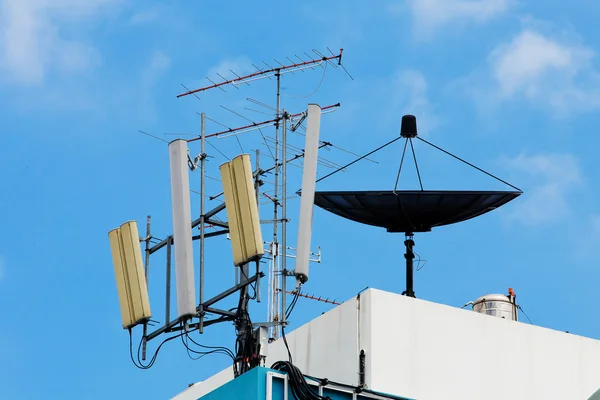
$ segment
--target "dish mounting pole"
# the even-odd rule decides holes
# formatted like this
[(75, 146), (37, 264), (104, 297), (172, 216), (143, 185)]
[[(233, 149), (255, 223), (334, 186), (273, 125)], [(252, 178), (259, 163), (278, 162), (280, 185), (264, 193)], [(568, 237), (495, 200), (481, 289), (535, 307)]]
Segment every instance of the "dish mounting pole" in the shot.
[(414, 235), (412, 232), (406, 232), (405, 237), (404, 243), (406, 248), (406, 252), (404, 256), (406, 260), (406, 290), (401, 294), (411, 297), (415, 298), (414, 285), (414, 279), (413, 275), (414, 271), (413, 262), (415, 256), (413, 249), (415, 243), (413, 239)]

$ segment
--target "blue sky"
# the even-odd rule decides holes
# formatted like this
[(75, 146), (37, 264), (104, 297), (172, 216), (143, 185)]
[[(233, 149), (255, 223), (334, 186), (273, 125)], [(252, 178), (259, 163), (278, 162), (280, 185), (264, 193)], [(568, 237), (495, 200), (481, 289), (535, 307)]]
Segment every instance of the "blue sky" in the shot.
[[(342, 108), (322, 117), (322, 137), (335, 145), (361, 154), (397, 136), (402, 114), (415, 113), (423, 137), (524, 189), (524, 195), (507, 206), (478, 219), (415, 236), (416, 250), (428, 264), (415, 274), (417, 297), (458, 307), (482, 294), (502, 292), (513, 286), (524, 309), (535, 324), (599, 339), (600, 321), (590, 316), (585, 304), (595, 304), (600, 260), (600, 219), (596, 129), (600, 106), (599, 5), (592, 1), (445, 0), (292, 2), (168, 2), (123, 0), (1, 0), (0, 5), (0, 116), (4, 124), (0, 136), (0, 175), (3, 187), (0, 197), (0, 297), (4, 327), (0, 331), (0, 397), (24, 399), (50, 395), (59, 398), (166, 398), (226, 367), (230, 361), (219, 355), (191, 362), (179, 342), (166, 344), (152, 370), (139, 372), (129, 361), (127, 332), (122, 331), (107, 232), (127, 220), (143, 221), (151, 213), (155, 236), (164, 237), (171, 231), (167, 144), (137, 132), (142, 129), (168, 141), (177, 137), (163, 132), (198, 133), (200, 111), (227, 126), (241, 126), (247, 122), (219, 106), (224, 105), (255, 121), (269, 119), (270, 110), (246, 101), (248, 97), (274, 105), (274, 81), (264, 80), (242, 88), (177, 99), (183, 84), (191, 88), (206, 85), (205, 75), (252, 72), (252, 64), (269, 63), (313, 51), (344, 48), (344, 62), (354, 81), (338, 69), (312, 70), (283, 77), (283, 106), (291, 112), (301, 112), (309, 101), (325, 105), (341, 102)], [(366, 286), (397, 292), (404, 290), (402, 236), (347, 221), (317, 209), (314, 216), (313, 247), (322, 246), (323, 263), (312, 265), (306, 292), (345, 301)], [(503, 185), (420, 144), (416, 149), (425, 189), (505, 189)], [(320, 183), (318, 189), (390, 189), (394, 183), (401, 151), (399, 143), (373, 157), (379, 163), (365, 162)], [(207, 253), (207, 292), (212, 295), (234, 283), (229, 242), (214, 238)], [(257, 131), (212, 143), (230, 157), (259, 148), (265, 165), (270, 159)], [(152, 260), (150, 279), (152, 309), (158, 321), (164, 314), (164, 264), (159, 255)], [(292, 327), (308, 321), (331, 307), (301, 299), (293, 316)], [(230, 324), (209, 329), (201, 339), (206, 344), (232, 345), (234, 335)], [(320, 155), (339, 164), (353, 160), (350, 154), (333, 149)], [(216, 177), (224, 158), (210, 148), (209, 175)], [(294, 241), (298, 200), (290, 200), (291, 245)], [(254, 321), (266, 319), (265, 301), (252, 305)], [(402, 188), (418, 187), (410, 167), (401, 181)], [(290, 167), (290, 192), (299, 184), (299, 169)], [(207, 184), (208, 193), (220, 192), (218, 181)], [(208, 122), (207, 133), (223, 129), (219, 124)], [(198, 174), (191, 173), (192, 190), (198, 188)], [(290, 144), (302, 146), (302, 136), (295, 135)], [(198, 195), (193, 195), (194, 213), (198, 213)], [(320, 165), (319, 177), (331, 170)]]

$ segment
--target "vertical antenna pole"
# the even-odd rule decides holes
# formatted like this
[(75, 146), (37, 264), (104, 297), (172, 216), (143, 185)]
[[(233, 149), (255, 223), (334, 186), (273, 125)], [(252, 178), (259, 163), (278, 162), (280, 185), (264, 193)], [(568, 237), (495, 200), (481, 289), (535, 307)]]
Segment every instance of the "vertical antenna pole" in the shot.
[(145, 276), (147, 288), (148, 288), (148, 278), (150, 258), (150, 247), (151, 241), (150, 243), (151, 235), (151, 217), (149, 214), (147, 217), (146, 232), (146, 236), (144, 240), (145, 242)]
[(172, 238), (170, 235), (167, 239), (166, 260), (166, 294), (165, 325), (169, 324), (170, 318), (170, 300), (171, 296), (170, 292), (171, 286), (171, 264), (172, 254), (171, 256), (172, 248)]
[[(256, 196), (257, 208), (260, 214), (259, 198), (260, 186), (260, 175), (261, 177), (260, 168), (260, 151), (258, 148), (256, 151), (256, 165), (255, 188), (255, 192)], [(261, 302), (260, 278), (258, 278), (256, 282), (256, 298), (257, 304)], [(256, 275), (258, 276), (260, 269), (260, 260), (256, 260)]]
[(283, 162), (282, 169), (282, 244), (282, 271), (281, 280), (282, 278), (281, 286), (281, 321), (283, 325), (286, 320), (286, 289), (287, 271), (286, 264), (287, 259), (286, 250), (287, 242), (286, 238), (287, 234), (286, 228), (287, 216), (287, 211), (286, 207), (287, 203), (287, 188), (286, 184), (287, 172), (287, 113), (284, 108), (282, 118), (282, 158)]
[[(149, 214), (147, 217), (146, 232), (146, 236), (144, 240), (145, 242), (145, 267), (144, 265), (145, 273), (145, 277), (147, 289), (148, 289), (148, 278), (150, 258), (151, 222), (151, 217)], [(146, 361), (146, 344), (147, 326), (147, 322), (144, 322), (143, 327), (143, 332), (142, 360)]]
[[(275, 159), (275, 170), (274, 207), (273, 230), (272, 259), (273, 276), (272, 291), (272, 295), (274, 299), (273, 304), (273, 311), (276, 318), (279, 305), (279, 299), (280, 293), (277, 291), (280, 290), (279, 279), (280, 278), (278, 264), (279, 243), (278, 242), (278, 204), (279, 200), (278, 196), (279, 178), (279, 130), (280, 120), (280, 92), (281, 74), (279, 69), (276, 74), (277, 85), (276, 102), (276, 117), (277, 121), (275, 124), (275, 151), (274, 155)], [(276, 326), (274, 330), (274, 337), (276, 340), (279, 336), (280, 326)]]
[(200, 223), (199, 227), (200, 231), (200, 265), (199, 272), (200, 276), (199, 281), (199, 302), (200, 306), (199, 321), (199, 333), (203, 333), (203, 322), (204, 312), (203, 308), (204, 288), (204, 272), (205, 250), (205, 220), (205, 195), (204, 197), (205, 189), (205, 113), (201, 113), (201, 151), (200, 160), (201, 166), (200, 211)]

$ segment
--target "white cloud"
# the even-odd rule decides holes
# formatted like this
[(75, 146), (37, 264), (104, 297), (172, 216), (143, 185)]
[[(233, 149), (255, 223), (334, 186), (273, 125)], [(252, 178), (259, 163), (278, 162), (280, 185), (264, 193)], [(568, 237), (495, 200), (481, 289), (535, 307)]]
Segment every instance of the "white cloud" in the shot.
[(155, 21), (159, 18), (159, 13), (157, 9), (150, 9), (135, 13), (130, 19), (129, 22), (132, 25), (136, 25), (147, 24)]
[(560, 221), (571, 214), (572, 210), (568, 202), (568, 198), (577, 187), (583, 183), (578, 161), (572, 154), (565, 154), (551, 153), (549, 154), (528, 155), (522, 154), (513, 158), (503, 160), (506, 166), (525, 179), (529, 179), (529, 185), (525, 186), (524, 194), (511, 215), (511, 219), (528, 226), (553, 224)]
[(171, 65), (171, 58), (158, 49), (152, 55), (147, 65), (142, 70), (140, 74), (140, 81), (139, 100), (140, 113), (145, 116), (146, 120), (152, 121), (157, 117), (158, 112), (155, 108), (153, 91), (156, 85), (170, 67)]
[[(212, 79), (219, 74), (228, 79), (231, 79), (237, 76), (230, 71), (232, 71), (239, 75), (243, 75), (248, 73), (253, 70), (252, 63), (248, 57), (244, 56), (237, 56), (239, 57), (224, 59), (220, 61), (220, 62), (209, 69), (207, 73), (207, 76)], [(219, 80), (222, 78), (218, 78)]]
[(349, 134), (364, 124), (365, 116), (368, 116), (369, 124), (369, 129), (373, 130), (373, 135), (378, 134), (387, 135), (391, 132), (400, 132), (401, 117), (406, 114), (416, 115), (419, 135), (427, 136), (438, 127), (439, 120), (435, 104), (430, 97), (430, 89), (427, 79), (419, 70), (409, 69), (399, 69), (391, 74), (366, 78), (357, 77), (355, 81), (344, 82), (339, 88), (340, 98), (343, 98), (342, 107), (327, 118), (335, 121), (337, 128), (337, 135)]
[(388, 88), (393, 91), (391, 98), (391, 107), (393, 110), (392, 114), (396, 115), (400, 110), (402, 114), (412, 114), (417, 117), (419, 134), (426, 134), (435, 128), (437, 124), (437, 119), (433, 112), (433, 108), (428, 97), (428, 85), (425, 77), (420, 71), (407, 69), (395, 73), (392, 80), (392, 85)]
[[(407, 0), (407, 4), (413, 14), (415, 31), (421, 36), (430, 36), (438, 29), (444, 26), (470, 22), (477, 23), (485, 22), (507, 12), (513, 1), (511, 0)], [(399, 11), (396, 5), (392, 9)]]
[(97, 18), (97, 13), (108, 6), (119, 2), (122, 0), (0, 0), (0, 67), (9, 76), (11, 81), (24, 84), (41, 84), (50, 70), (62, 73), (85, 71), (98, 61), (98, 55), (93, 45), (81, 38), (80, 33), (69, 38), (63, 34), (62, 25), (87, 21), (91, 18)]
[(597, 108), (600, 104), (600, 83), (597, 72), (591, 68), (591, 61), (595, 53), (590, 49), (575, 42), (543, 34), (530, 28), (525, 28), (509, 42), (498, 46), (491, 53), (489, 59), (493, 87), (483, 93), (479, 93), (476, 97), (491, 97), (498, 101), (521, 97), (538, 104), (549, 106), (557, 113), (563, 116), (573, 111), (583, 111)]
[(142, 80), (147, 84), (153, 85), (156, 81), (164, 72), (170, 68), (171, 63), (171, 59), (165, 54), (161, 51), (157, 50), (153, 54), (149, 63), (146, 68), (142, 72)]
[(501, 88), (504, 95), (511, 96), (520, 89), (529, 95), (534, 95), (537, 90), (536, 85), (544, 75), (553, 71), (563, 71), (569, 75), (576, 74), (591, 56), (591, 52), (587, 50), (560, 44), (536, 32), (525, 30), (516, 36), (510, 44), (501, 46), (495, 50), (492, 56), (493, 61), (494, 76)]
[(141, 72), (140, 76), (141, 82), (141, 95), (145, 103), (150, 104), (153, 96), (152, 91), (159, 80), (170, 67), (171, 65), (171, 59), (165, 54), (162, 51), (156, 50), (151, 57), (149, 62)]

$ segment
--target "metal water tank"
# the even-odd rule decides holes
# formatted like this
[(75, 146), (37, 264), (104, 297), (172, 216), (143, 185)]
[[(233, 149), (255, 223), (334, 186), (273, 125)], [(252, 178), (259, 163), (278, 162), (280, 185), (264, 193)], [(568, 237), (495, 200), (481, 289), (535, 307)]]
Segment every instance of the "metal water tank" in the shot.
[(483, 314), (494, 316), (500, 318), (517, 321), (518, 319), (518, 312), (516, 303), (514, 301), (514, 295), (490, 294), (489, 295), (481, 296), (473, 302), (472, 307), (473, 311)]

